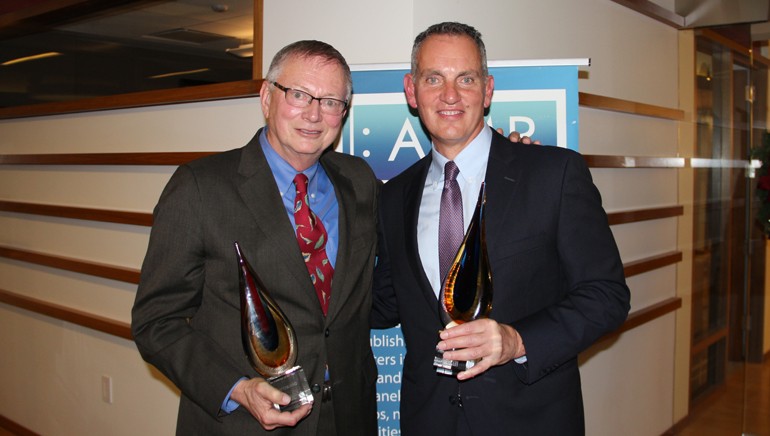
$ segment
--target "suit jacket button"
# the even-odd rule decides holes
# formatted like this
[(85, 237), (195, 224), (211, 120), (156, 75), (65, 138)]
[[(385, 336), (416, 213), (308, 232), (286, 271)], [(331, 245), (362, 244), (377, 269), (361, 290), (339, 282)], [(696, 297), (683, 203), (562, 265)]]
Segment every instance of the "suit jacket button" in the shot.
[(455, 406), (462, 407), (462, 399), (459, 394), (449, 395), (449, 401), (450, 405)]
[(324, 335), (326, 336), (324, 337), (328, 337), (330, 336), (330, 332), (329, 329), (325, 329)]
[(312, 385), (311, 390), (314, 393), (318, 393), (321, 391), (321, 387), (318, 383)]

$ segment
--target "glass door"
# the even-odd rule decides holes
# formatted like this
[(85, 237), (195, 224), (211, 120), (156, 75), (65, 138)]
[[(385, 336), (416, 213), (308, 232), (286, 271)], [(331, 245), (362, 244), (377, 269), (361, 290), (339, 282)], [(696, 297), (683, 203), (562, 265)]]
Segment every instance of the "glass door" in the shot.
[(724, 434), (762, 434), (762, 428), (767, 433), (768, 402), (756, 397), (768, 396), (756, 390), (761, 375), (763, 354), (765, 237), (756, 220), (756, 182), (754, 169), (750, 166), (752, 150), (767, 140), (767, 65), (755, 62), (750, 49), (741, 50), (739, 44), (725, 44), (723, 39), (709, 37), (714, 33), (702, 33), (696, 37), (696, 95), (697, 121), (696, 150), (692, 162), (694, 170), (694, 216), (692, 320), (690, 383), (690, 409), (707, 402), (725, 404), (719, 411), (726, 418), (719, 425)]
[[(743, 408), (743, 435), (770, 435), (770, 360), (765, 361), (764, 343), (769, 339), (764, 337), (767, 330), (764, 326), (768, 323), (765, 300), (768, 294), (765, 275), (767, 238), (763, 227), (756, 217), (761, 206), (757, 192), (758, 179), (753, 162), (749, 164), (746, 190), (747, 206), (746, 204), (747, 250), (746, 288), (744, 292), (742, 350), (745, 364)], [(770, 132), (768, 132), (768, 91), (770, 87), (768, 72), (768, 52), (762, 54), (759, 46), (755, 46), (751, 53), (752, 58), (745, 79), (747, 94), (747, 112), (750, 116), (747, 125), (749, 151), (749, 160), (757, 151), (770, 146)], [(753, 57), (755, 53), (759, 53), (761, 57)], [(742, 75), (738, 81), (744, 80)]]

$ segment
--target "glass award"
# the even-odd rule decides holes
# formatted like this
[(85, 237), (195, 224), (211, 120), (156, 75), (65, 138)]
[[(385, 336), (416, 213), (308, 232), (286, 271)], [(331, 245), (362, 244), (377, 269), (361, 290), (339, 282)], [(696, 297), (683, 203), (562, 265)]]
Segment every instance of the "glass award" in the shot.
[(291, 402), (286, 406), (275, 405), (280, 411), (292, 411), (305, 404), (313, 404), (313, 396), (308, 384), (304, 371), (300, 366), (295, 366), (298, 351), (295, 331), (289, 321), (269, 294), (262, 282), (243, 255), (239, 242), (234, 242), (239, 268), (239, 282), (241, 313), (241, 336), (244, 350), (253, 368), (273, 386), (291, 396)]
[[(486, 202), (485, 183), (482, 183), (474, 213), (463, 240), (444, 280), (438, 299), (440, 320), (447, 328), (478, 319), (487, 317), (492, 308), (493, 285), (486, 244), (485, 225), (485, 208)], [(433, 364), (438, 374), (453, 376), (474, 366), (477, 361), (456, 361), (443, 358), (443, 352), (437, 349)]]

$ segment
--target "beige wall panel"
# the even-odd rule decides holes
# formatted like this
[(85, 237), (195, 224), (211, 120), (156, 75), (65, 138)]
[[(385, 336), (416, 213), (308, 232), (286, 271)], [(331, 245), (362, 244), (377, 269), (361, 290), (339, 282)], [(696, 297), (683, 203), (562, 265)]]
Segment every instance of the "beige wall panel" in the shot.
[[(96, 435), (128, 436), (139, 435), (170, 435), (174, 433), (178, 395), (175, 389), (158, 379), (158, 375), (142, 361), (133, 342), (0, 304), (0, 317), (2, 324), (0, 335), (4, 356), (15, 357), (0, 359), (0, 409), (3, 415), (13, 419), (38, 434), (63, 436)], [(113, 404), (108, 404), (102, 400), (102, 376), (112, 377)]]
[(627, 283), (631, 291), (631, 311), (640, 310), (665, 300), (676, 296), (676, 290), (674, 285), (676, 277), (676, 265), (672, 265), (627, 278)]
[(264, 123), (257, 97), (219, 101), (73, 114), (13, 120), (0, 120), (0, 153), (28, 154), (33, 153), (101, 153), (124, 152), (191, 151), (213, 151), (230, 149), (245, 144)]
[(411, 33), (412, 11), (414, 0), (377, 1), (369, 0), (360, 1), (334, 0), (322, 2), (307, 0), (298, 0), (291, 3), (292, 18), (288, 19), (287, 3), (266, 1), (264, 5), (264, 27), (263, 74), (267, 73), (269, 64), (276, 52), (289, 43), (303, 39), (317, 39), (331, 44), (340, 51), (350, 64), (397, 63), (409, 62), (411, 44), (414, 37)]
[[(132, 306), (137, 285), (37, 265), (0, 258), (0, 289), (5, 290), (70, 308), (124, 322), (130, 322)], [(18, 355), (22, 360), (26, 356)]]
[(618, 339), (599, 343), (581, 355), (581, 370), (586, 411), (586, 434), (593, 436), (646, 436), (663, 434), (672, 424), (672, 399), (670, 389), (673, 382), (673, 368), (672, 364), (674, 345), (674, 315), (670, 314), (622, 334)]
[(0, 245), (6, 245), (11, 247), (122, 267), (139, 269), (145, 254), (150, 230), (149, 227), (96, 222), (0, 212)]
[(579, 113), (579, 122), (580, 126), (579, 139), (580, 153), (585, 154), (655, 157), (677, 157), (677, 147), (678, 123), (672, 120), (601, 110), (585, 107), (581, 107)]
[(162, 190), (176, 167), (168, 166), (73, 166), (7, 166), (0, 166), (0, 199), (5, 200), (93, 208), (143, 212), (152, 212)]
[(619, 248), (623, 262), (626, 263), (676, 250), (676, 240), (677, 224), (674, 218), (651, 220), (612, 226), (612, 231)]
[(601, 194), (604, 208), (607, 212), (669, 206), (678, 205), (677, 192), (677, 170), (662, 168), (640, 168), (626, 169), (604, 168), (592, 168), (591, 171), (594, 182)]

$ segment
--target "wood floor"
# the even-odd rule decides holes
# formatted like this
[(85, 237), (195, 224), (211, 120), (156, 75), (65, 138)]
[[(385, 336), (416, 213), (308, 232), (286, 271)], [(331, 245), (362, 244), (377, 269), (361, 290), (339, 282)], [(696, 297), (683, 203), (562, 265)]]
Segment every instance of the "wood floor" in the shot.
[(716, 391), (701, 403), (693, 407), (684, 427), (678, 429), (670, 434), (678, 436), (739, 436), (743, 434), (757, 436), (770, 436), (770, 358), (762, 364), (738, 364), (731, 367), (724, 386)]

